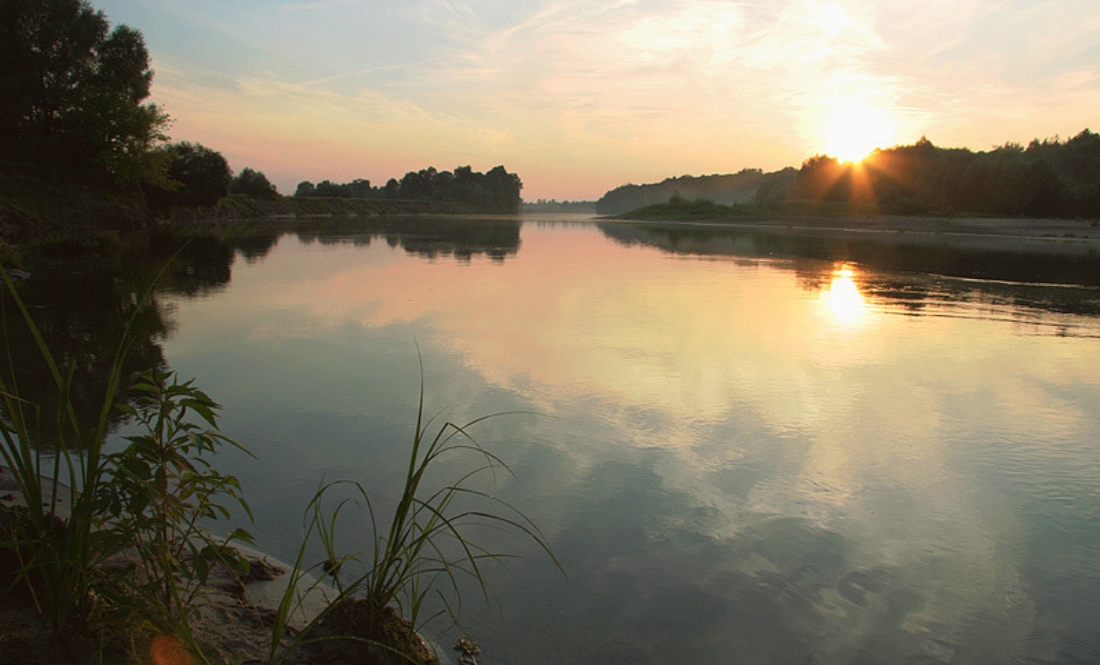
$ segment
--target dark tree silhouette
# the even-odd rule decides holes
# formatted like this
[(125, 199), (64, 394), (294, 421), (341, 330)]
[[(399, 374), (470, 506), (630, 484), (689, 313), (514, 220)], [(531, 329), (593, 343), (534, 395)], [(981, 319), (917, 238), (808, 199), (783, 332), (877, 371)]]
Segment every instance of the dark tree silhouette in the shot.
[(229, 193), (232, 177), (227, 161), (219, 152), (196, 143), (180, 142), (164, 148), (169, 157), (168, 175), (171, 179), (171, 186), (166, 188), (148, 187), (147, 195), (152, 208), (159, 209), (176, 206), (185, 207), (208, 207), (214, 205)]
[[(1087, 129), (1064, 142), (1056, 138), (1032, 142), (1026, 147), (1011, 143), (983, 152), (940, 148), (924, 137), (914, 144), (875, 151), (859, 165), (843, 164), (829, 156), (816, 156), (806, 161), (798, 173), (798, 198), (828, 202), (852, 202), (860, 196), (867, 196), (881, 212), (905, 214), (930, 212), (1045, 217), (1100, 217), (1100, 137)], [(865, 190), (855, 191), (852, 184), (857, 176), (866, 182)]]
[(0, 5), (0, 151), (10, 157), (39, 163), (110, 174), (120, 181), (135, 180), (142, 176), (149, 148), (164, 137), (168, 117), (155, 105), (142, 103), (149, 95), (152, 78), (147, 51), (140, 32), (121, 25), (112, 30), (104, 15), (82, 0), (1, 0)]
[(399, 180), (392, 178), (381, 188), (372, 187), (367, 179), (357, 179), (349, 183), (338, 184), (325, 180), (315, 186), (310, 182), (306, 181), (299, 184), (295, 197), (349, 197), (370, 199), (436, 201), (457, 204), (459, 208), (477, 212), (514, 214), (518, 212), (521, 201), (520, 192), (523, 183), (516, 174), (509, 173), (503, 166), (496, 166), (486, 174), (474, 172), (470, 166), (461, 166), (452, 171), (439, 171), (434, 167), (408, 172)]
[(230, 187), (230, 193), (255, 197), (265, 199), (273, 199), (279, 197), (277, 189), (262, 172), (246, 167), (237, 175), (233, 178)]

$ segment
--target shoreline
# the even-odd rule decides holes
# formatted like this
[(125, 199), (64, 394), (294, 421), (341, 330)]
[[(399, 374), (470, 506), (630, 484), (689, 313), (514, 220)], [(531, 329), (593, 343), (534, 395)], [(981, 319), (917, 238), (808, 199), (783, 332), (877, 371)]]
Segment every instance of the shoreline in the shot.
[[(281, 641), (283, 649), (289, 643), (288, 637), (302, 631), (335, 600), (337, 592), (333, 584), (301, 569), (295, 581), (293, 565), (251, 546), (233, 542), (230, 546), (242, 554), (251, 564), (251, 571), (243, 576), (234, 573), (221, 564), (214, 566), (195, 605), (191, 629), (198, 636), (207, 656), (226, 663), (264, 663), (273, 639), (272, 625), (273, 619), (290, 584), (294, 582), (297, 589), (286, 624), (286, 634)], [(19, 645), (33, 650), (40, 640), (50, 640), (49, 632), (43, 632), (34, 607), (0, 603), (0, 655)], [(15, 509), (25, 505), (25, 499), (10, 469), (0, 464), (0, 511)], [(449, 651), (440, 644), (437, 636), (418, 631), (420, 638), (437, 656), (441, 665), (453, 665), (454, 661)], [(58, 485), (55, 514), (64, 520), (69, 516), (69, 486)], [(307, 650), (300, 648), (289, 653), (280, 661), (289, 665), (308, 665), (311, 661)], [(53, 492), (53, 482), (44, 477), (44, 497)]]
[(1039, 254), (1074, 255), (1100, 254), (1100, 223), (1094, 220), (1077, 220), (1010, 218), (893, 216), (849, 217), (770, 216), (763, 215), (734, 219), (711, 218), (691, 219), (628, 219), (612, 217), (595, 218), (598, 222), (619, 225), (667, 229), (731, 230), (782, 236), (857, 240), (896, 246), (943, 246), (984, 251), (1007, 251)]

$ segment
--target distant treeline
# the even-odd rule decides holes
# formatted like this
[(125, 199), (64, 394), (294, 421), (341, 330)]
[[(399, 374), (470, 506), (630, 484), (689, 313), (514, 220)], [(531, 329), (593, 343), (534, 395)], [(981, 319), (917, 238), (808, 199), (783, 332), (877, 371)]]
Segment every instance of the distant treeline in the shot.
[(522, 206), (522, 211), (527, 212), (559, 212), (582, 213), (592, 213), (596, 212), (596, 201), (559, 201), (555, 199), (539, 199), (534, 202), (523, 201)]
[[(1087, 129), (1070, 139), (1033, 140), (1027, 147), (1012, 142), (982, 153), (963, 148), (940, 148), (924, 138), (913, 144), (876, 151), (859, 163), (844, 163), (831, 156), (819, 155), (806, 160), (801, 166), (765, 174), (748, 168), (736, 174), (670, 178), (655, 184), (621, 186), (606, 193), (597, 203), (597, 213), (620, 215), (639, 208), (655, 206), (644, 214), (680, 216), (754, 212), (758, 213), (823, 211), (896, 214), (989, 215), (1077, 218), (1100, 218), (1100, 136)], [(733, 207), (730, 211), (704, 205), (714, 203)]]
[(605, 215), (619, 214), (650, 205), (668, 202), (671, 197), (676, 196), (687, 200), (702, 199), (726, 205), (753, 203), (757, 191), (766, 175), (759, 169), (745, 169), (735, 174), (671, 177), (659, 183), (642, 185), (628, 184), (609, 191), (596, 202), (596, 212)]
[(495, 167), (487, 173), (474, 172), (470, 166), (460, 166), (451, 171), (437, 171), (433, 166), (416, 172), (410, 171), (399, 181), (393, 177), (382, 187), (373, 187), (368, 179), (357, 179), (347, 183), (339, 184), (325, 180), (315, 184), (309, 181), (300, 182), (294, 195), (297, 198), (313, 197), (354, 198), (384, 200), (415, 200), (458, 203), (467, 205), (472, 212), (501, 213), (517, 213), (520, 207), (522, 183), (518, 175), (509, 172), (502, 166)]
[[(0, 153), (0, 246), (4, 238), (49, 235), (52, 226), (131, 226), (154, 219), (197, 219), (241, 214), (250, 210), (274, 210), (278, 214), (322, 214), (326, 211), (368, 208), (371, 212), (402, 211), (517, 213), (520, 202), (521, 179), (499, 166), (482, 175), (465, 166), (450, 172), (427, 168), (375, 189), (364, 179), (341, 185), (301, 183), (297, 196), (333, 197), (334, 201), (292, 200), (289, 206), (264, 173), (247, 167), (235, 174), (221, 152), (192, 141), (169, 142), (170, 115), (161, 107), (149, 102), (153, 75), (142, 33), (123, 25), (112, 27), (103, 12), (84, 0), (37, 2), (0, 0)], [(371, 206), (345, 205), (344, 197), (384, 199)]]
[(1010, 143), (987, 152), (939, 148), (924, 138), (914, 144), (876, 151), (860, 164), (844, 164), (829, 156), (815, 156), (804, 163), (796, 178), (797, 193), (802, 199), (839, 202), (873, 206), (882, 212), (901, 214), (937, 213), (1053, 217), (1100, 217), (1100, 136), (1086, 129), (1071, 139), (1034, 140), (1026, 147)]

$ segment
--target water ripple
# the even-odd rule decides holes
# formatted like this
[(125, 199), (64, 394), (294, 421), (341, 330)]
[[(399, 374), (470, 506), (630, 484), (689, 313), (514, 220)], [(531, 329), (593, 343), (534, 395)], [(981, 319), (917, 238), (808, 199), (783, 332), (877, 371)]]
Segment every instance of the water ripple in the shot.
[(1095, 665), (1100, 662), (1100, 643), (1091, 643), (1074, 638), (1062, 637), (1045, 632), (1033, 632), (1021, 638), (1009, 641), (997, 661), (1017, 665)]

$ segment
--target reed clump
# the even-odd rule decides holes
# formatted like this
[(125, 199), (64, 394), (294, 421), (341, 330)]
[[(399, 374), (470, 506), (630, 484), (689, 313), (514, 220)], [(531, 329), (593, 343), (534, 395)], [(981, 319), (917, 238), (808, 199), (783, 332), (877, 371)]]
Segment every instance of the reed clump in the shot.
[[(383, 516), (376, 512), (368, 491), (358, 483), (339, 481), (320, 485), (305, 512), (305, 535), (291, 574), (291, 580), (276, 617), (267, 660), (274, 665), (303, 648), (314, 663), (412, 663), (426, 665), (440, 661), (418, 636), (419, 627), (439, 617), (459, 623), (463, 588), (473, 588), (486, 602), (490, 599), (482, 566), (510, 557), (487, 548), (470, 535), (483, 527), (508, 530), (533, 541), (558, 565), (547, 542), (535, 524), (514, 507), (478, 488), (476, 480), (483, 475), (512, 472), (501, 459), (481, 446), (471, 432), (479, 423), (508, 414), (493, 414), (461, 425), (448, 421), (436, 426), (437, 418), (425, 418), (422, 377), (415, 427), (400, 496), (393, 511)], [(301, 605), (301, 594), (315, 591), (321, 580), (305, 587), (298, 582), (312, 576), (319, 580), (330, 577), (335, 591), (328, 605), (299, 632), (288, 637), (288, 619)], [(368, 549), (340, 555), (336, 537), (342, 512), (357, 509), (349, 528), (366, 530)], [(460, 469), (450, 481), (438, 485), (426, 482), (430, 470), (437, 468)], [(311, 546), (325, 553), (321, 562), (308, 567), (304, 563)], [(325, 508), (327, 497), (338, 494), (334, 507)]]
[[(76, 368), (55, 357), (5, 270), (0, 266), (16, 317), (3, 310), (2, 326), (27, 325), (58, 397), (48, 410), (22, 397), (9, 348), (6, 371), (0, 371), (0, 456), (26, 505), (0, 509), (0, 611), (13, 604), (31, 608), (50, 638), (26, 643), (35, 663), (145, 661), (166, 649), (193, 663), (217, 662), (191, 624), (216, 567), (228, 571), (242, 589), (250, 576), (250, 562), (233, 544), (253, 542), (245, 529), (213, 530), (238, 514), (252, 520), (237, 477), (219, 472), (214, 458), (225, 447), (248, 451), (217, 429), (218, 404), (192, 383), (158, 367), (124, 378), (122, 364), (133, 342), (131, 321), (117, 347), (92, 423), (76, 414)], [(477, 525), (509, 529), (534, 540), (553, 560), (549, 546), (537, 527), (512, 506), (478, 489), (475, 478), (509, 469), (498, 457), (481, 447), (468, 430), (486, 418), (462, 425), (425, 419), (423, 380), (402, 491), (392, 511), (378, 516), (367, 490), (356, 482), (322, 482), (304, 512), (304, 536), (285, 591), (275, 610), (264, 617), (270, 638), (264, 655), (254, 663), (438, 663), (438, 658), (417, 633), (425, 622), (444, 615), (457, 622), (465, 578), (488, 600), (482, 565), (505, 558), (469, 537)], [(105, 451), (112, 416), (120, 410), (137, 428), (121, 451)], [(449, 482), (437, 485), (426, 482), (430, 468), (453, 468), (440, 460), (456, 455), (475, 460)], [(369, 544), (363, 551), (340, 553), (336, 536), (344, 528), (358, 529)], [(327, 601), (323, 608), (296, 625), (309, 595), (321, 593)], [(319, 549), (325, 554), (321, 563), (306, 565), (306, 555)], [(11, 641), (0, 647), (0, 657), (13, 656)], [(359, 509), (349, 528), (342, 516)]]

